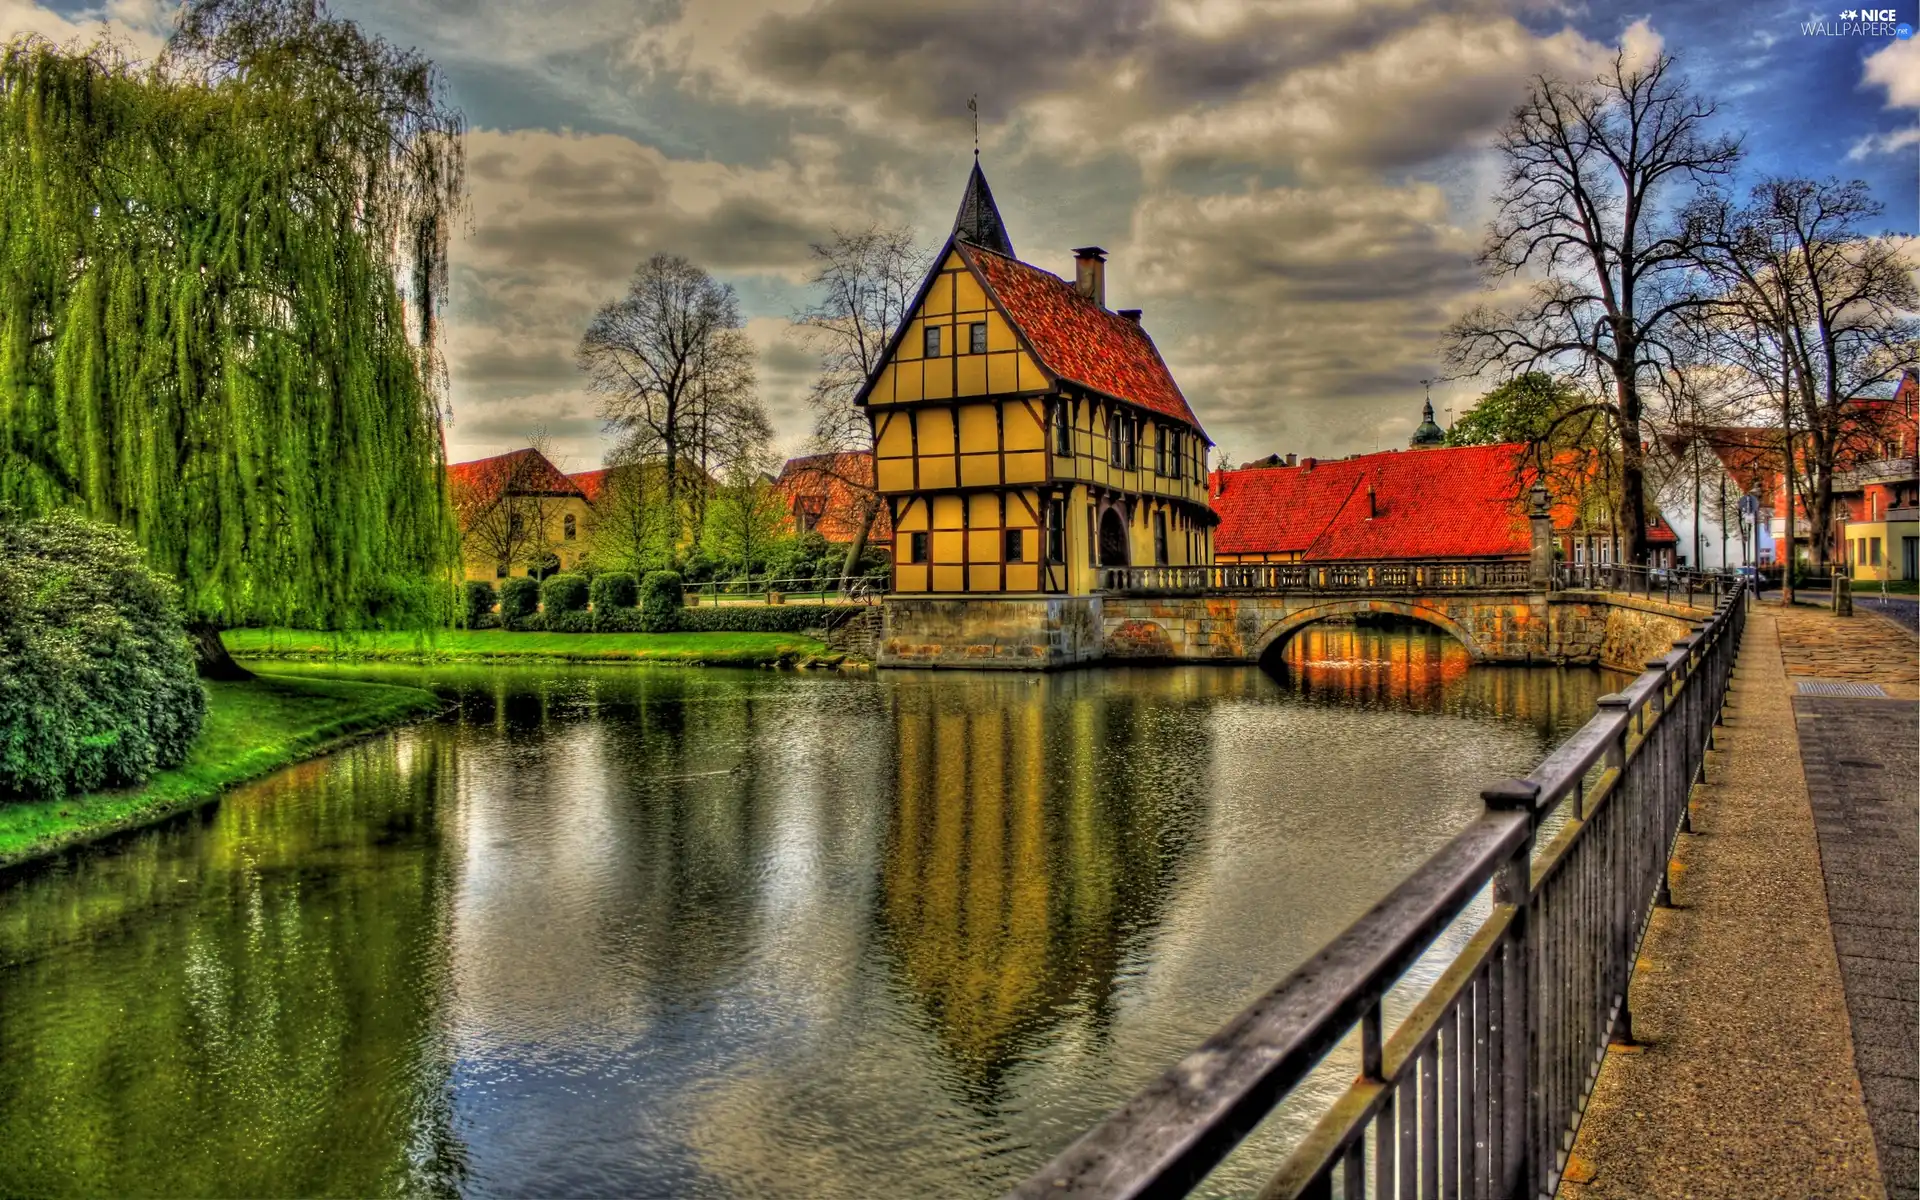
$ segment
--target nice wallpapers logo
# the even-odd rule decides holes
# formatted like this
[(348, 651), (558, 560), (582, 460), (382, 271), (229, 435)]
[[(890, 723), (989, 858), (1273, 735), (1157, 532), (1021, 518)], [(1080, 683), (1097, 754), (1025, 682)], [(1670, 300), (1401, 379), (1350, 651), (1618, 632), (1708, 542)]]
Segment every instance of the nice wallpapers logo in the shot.
[(1833, 22), (1822, 19), (1805, 22), (1802, 27), (1803, 34), (1809, 36), (1849, 36), (1911, 38), (1913, 34), (1913, 25), (1899, 20), (1896, 9), (1844, 9)]

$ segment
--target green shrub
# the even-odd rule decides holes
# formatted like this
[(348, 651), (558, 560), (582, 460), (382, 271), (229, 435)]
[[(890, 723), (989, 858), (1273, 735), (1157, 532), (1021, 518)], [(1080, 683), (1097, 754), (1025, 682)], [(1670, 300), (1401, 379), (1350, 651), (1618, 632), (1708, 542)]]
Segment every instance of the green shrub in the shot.
[(562, 611), (548, 611), (539, 615), (545, 630), (549, 632), (574, 633), (587, 633), (594, 632), (596, 628), (593, 614), (585, 609)]
[(591, 615), (593, 631), (603, 633), (644, 633), (642, 611), (635, 607), (617, 608), (596, 609)]
[(530, 630), (538, 627), (532, 620), (537, 617), (540, 586), (538, 581), (525, 577), (512, 577), (503, 582), (499, 590), (500, 625), (509, 630)]
[(541, 599), (542, 607), (549, 617), (548, 626), (551, 630), (556, 626), (551, 618), (556, 614), (584, 611), (587, 607), (589, 595), (589, 581), (580, 575), (563, 573), (550, 576), (541, 583)]
[(636, 606), (638, 593), (637, 582), (631, 573), (610, 571), (601, 574), (593, 580), (590, 591), (592, 607), (596, 610), (628, 609)]
[(672, 632), (679, 628), (683, 602), (681, 576), (671, 571), (655, 571), (649, 573), (641, 585), (639, 603), (642, 631), (650, 633)]
[(488, 628), (495, 623), (492, 613), (497, 597), (493, 583), (485, 580), (468, 580), (464, 586), (464, 615), (465, 627), (474, 630)]
[(691, 632), (747, 632), (796, 633), (822, 628), (831, 614), (841, 610), (829, 605), (731, 605), (727, 606), (702, 606), (683, 610), (680, 614), (680, 629)]
[(205, 699), (182, 623), (175, 584), (150, 570), (133, 540), (123, 531), (63, 514), (29, 522), (0, 509), (0, 797), (51, 797), (134, 783), (183, 761), (204, 719)]

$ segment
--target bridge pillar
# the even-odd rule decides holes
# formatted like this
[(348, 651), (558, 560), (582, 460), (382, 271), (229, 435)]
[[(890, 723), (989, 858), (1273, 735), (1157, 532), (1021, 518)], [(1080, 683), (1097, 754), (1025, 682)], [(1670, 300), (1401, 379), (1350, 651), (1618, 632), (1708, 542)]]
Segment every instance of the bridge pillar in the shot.
[(1545, 593), (1551, 590), (1553, 582), (1553, 549), (1552, 522), (1547, 489), (1537, 484), (1530, 491), (1529, 519), (1531, 528), (1529, 574), (1530, 589), (1535, 592)]

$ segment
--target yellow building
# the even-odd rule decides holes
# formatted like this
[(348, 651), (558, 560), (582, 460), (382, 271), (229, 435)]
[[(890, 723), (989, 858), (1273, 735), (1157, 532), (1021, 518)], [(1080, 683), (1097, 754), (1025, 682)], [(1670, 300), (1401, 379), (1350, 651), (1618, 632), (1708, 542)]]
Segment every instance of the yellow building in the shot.
[(896, 596), (1086, 596), (1099, 590), (1099, 566), (1210, 565), (1215, 519), (1207, 501), (1206, 466), (1209, 441), (1134, 311), (1106, 308), (1104, 251), (1095, 246), (1076, 249), (1076, 278), (1070, 282), (1017, 259), (977, 161), (955, 225), (885, 356), (856, 399), (872, 421), (877, 481), (894, 530)]
[(447, 474), (453, 507), (460, 530), (464, 577), (469, 580), (495, 580), (518, 574), (539, 578), (579, 567), (586, 557), (593, 511), (587, 495), (575, 478), (564, 474), (537, 450), (529, 448), (489, 458), (448, 465)]

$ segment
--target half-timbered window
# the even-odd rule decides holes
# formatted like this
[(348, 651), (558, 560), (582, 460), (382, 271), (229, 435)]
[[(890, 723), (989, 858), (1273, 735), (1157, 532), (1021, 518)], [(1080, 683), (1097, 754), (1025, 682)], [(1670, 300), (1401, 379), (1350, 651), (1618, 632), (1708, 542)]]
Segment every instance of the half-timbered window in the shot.
[(1062, 456), (1070, 456), (1074, 453), (1071, 415), (1068, 402), (1063, 398), (1056, 405), (1054, 411), (1054, 454)]
[(942, 352), (941, 326), (929, 325), (924, 328), (924, 356), (928, 358), (941, 356)]
[(1064, 564), (1066, 560), (1066, 533), (1067, 509), (1065, 500), (1061, 498), (1051, 498), (1046, 503), (1046, 549), (1047, 561), (1052, 564)]
[(1169, 565), (1169, 544), (1167, 518), (1164, 510), (1154, 512), (1154, 549), (1156, 565)]
[(1109, 414), (1108, 422), (1109, 460), (1110, 466), (1117, 468), (1123, 467), (1125, 458), (1124, 441), (1124, 419), (1116, 410)]
[(1168, 454), (1170, 433), (1166, 426), (1156, 426), (1155, 469), (1156, 476), (1165, 477), (1168, 473)]
[(1024, 530), (1017, 528), (1004, 530), (1004, 561), (1011, 563), (1024, 562)]
[(922, 564), (928, 562), (929, 558), (928, 548), (929, 540), (929, 534), (925, 532), (913, 532), (909, 534), (907, 545), (907, 562)]
[(576, 518), (570, 514), (563, 516), (563, 539), (569, 541), (577, 540), (577, 527)]
[(987, 350), (987, 326), (985, 322), (974, 322), (969, 325), (969, 354), (985, 354)]

